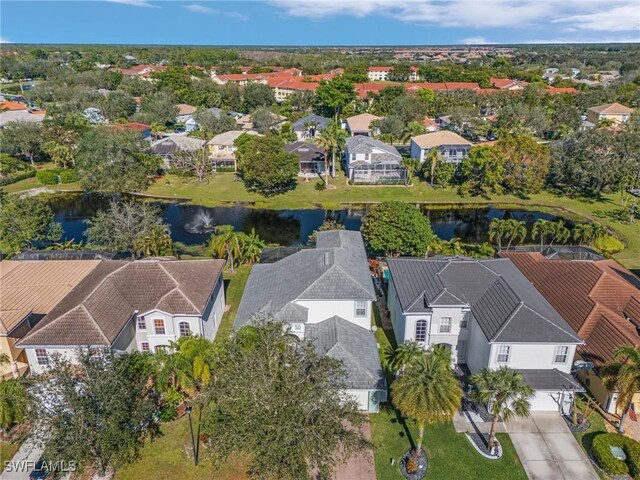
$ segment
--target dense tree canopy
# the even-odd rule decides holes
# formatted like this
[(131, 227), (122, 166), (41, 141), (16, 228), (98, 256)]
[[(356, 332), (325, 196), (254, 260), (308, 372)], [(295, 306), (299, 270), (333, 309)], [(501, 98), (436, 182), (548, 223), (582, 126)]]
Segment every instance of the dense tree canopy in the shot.
[(61, 224), (54, 222), (54, 213), (45, 201), (32, 197), (26, 198), (9, 197), (4, 194), (0, 199), (0, 240), (16, 253), (38, 242), (53, 242), (60, 239), (62, 233)]
[(357, 98), (353, 82), (341, 75), (339, 75), (328, 81), (322, 81), (317, 89), (315, 93), (316, 103), (316, 108), (318, 112), (329, 116), (337, 117), (347, 105)]
[(364, 218), (361, 230), (368, 250), (373, 254), (391, 256), (407, 255), (416, 256), (424, 256), (433, 237), (429, 220), (413, 205), (397, 202), (385, 202), (371, 207)]
[(500, 193), (502, 189), (501, 184), (504, 173), (504, 158), (502, 153), (496, 149), (488, 146), (477, 146), (470, 149), (468, 157), (462, 160), (460, 167), (460, 171), (464, 189), (475, 195), (487, 196), (489, 192)]
[(549, 172), (551, 159), (548, 147), (538, 143), (530, 136), (508, 136), (498, 141), (494, 148), (504, 156), (504, 170), (502, 183), (507, 190), (526, 193), (538, 193), (544, 185)]

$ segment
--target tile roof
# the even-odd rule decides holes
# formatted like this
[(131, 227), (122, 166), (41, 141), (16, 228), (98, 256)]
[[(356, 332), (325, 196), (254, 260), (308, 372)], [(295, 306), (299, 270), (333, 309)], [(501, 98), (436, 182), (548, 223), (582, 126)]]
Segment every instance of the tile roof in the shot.
[(9, 110), (0, 112), (0, 127), (3, 127), (9, 123), (14, 122), (19, 122), (40, 123), (44, 120), (44, 115), (35, 113), (37, 112), (31, 113), (26, 110)]
[(9, 101), (3, 101), (1, 102), (0, 103), (0, 111), (13, 111), (28, 110), (28, 108), (26, 104), (17, 102)]
[(514, 264), (541, 293), (576, 332), (587, 342), (578, 348), (579, 354), (600, 366), (610, 359), (613, 350), (617, 345), (628, 344), (640, 346), (640, 338), (636, 326), (640, 324), (640, 280), (615, 262), (607, 260), (575, 260), (547, 259), (538, 252), (502, 252), (501, 256), (509, 258)]
[(526, 384), (537, 390), (548, 390), (552, 391), (571, 390), (575, 389), (578, 393), (585, 391), (581, 384), (570, 375), (555, 369), (518, 369), (517, 371), (521, 373)]
[(316, 114), (313, 114), (299, 119), (292, 124), (293, 131), (306, 131), (307, 126), (306, 128), (305, 124), (311, 122), (315, 122), (317, 125), (316, 130), (321, 131), (330, 121), (330, 119)]
[(189, 152), (195, 151), (205, 146), (207, 142), (204, 140), (192, 137), (189, 137), (184, 134), (172, 134), (151, 144), (151, 148), (154, 153), (162, 155), (170, 154), (178, 150), (191, 151)]
[[(292, 313), (287, 306), (297, 300), (375, 300), (375, 293), (368, 266), (366, 253), (360, 231), (326, 231), (317, 233), (316, 248), (303, 250), (270, 264), (259, 264), (254, 266), (248, 280), (235, 320), (235, 329), (250, 322), (252, 315), (256, 313), (265, 313), (270, 314), (281, 320)], [(300, 319), (302, 311), (296, 313)], [(306, 321), (306, 315), (302, 320)]]
[(170, 314), (184, 314), (201, 315), (222, 271), (224, 260), (162, 261), (150, 260), (131, 262), (125, 261), (103, 260), (98, 263), (35, 327), (28, 335), (19, 342), (19, 346), (52, 345), (66, 346), (87, 345), (111, 345), (135, 312), (143, 313), (157, 308)]
[(305, 337), (313, 340), (318, 353), (342, 361), (346, 374), (347, 388), (356, 389), (378, 389), (383, 390), (387, 387), (381, 365), (374, 333), (338, 316), (334, 316), (321, 322), (307, 325), (305, 332)]
[(258, 135), (258, 133), (254, 131), (248, 130), (235, 130), (226, 132), (217, 135), (207, 142), (207, 145), (224, 145), (229, 146), (233, 145), (235, 140), (241, 135), (245, 133), (251, 135)]
[(0, 282), (2, 286), (0, 290), (0, 335), (7, 334), (29, 313), (44, 316), (101, 262), (97, 260), (17, 261), (5, 260), (0, 263)]
[(346, 118), (347, 126), (350, 132), (358, 131), (369, 131), (371, 122), (382, 119), (382, 117), (377, 116), (367, 113), (363, 113), (361, 114)]
[(468, 140), (453, 132), (446, 130), (440, 130), (442, 131), (427, 133), (413, 137), (412, 136), (412, 141), (416, 143), (421, 148), (434, 148), (443, 145), (473, 145)]
[(178, 112), (178, 116), (185, 115), (189, 115), (195, 113), (197, 109), (196, 107), (188, 104), (177, 104)]
[(285, 145), (284, 147), (285, 151), (295, 153), (298, 157), (300, 161), (309, 162), (320, 161), (324, 161), (324, 151), (316, 145), (312, 143), (303, 141), (297, 141)]
[(505, 259), (475, 260), (446, 257), (442, 259), (406, 258), (388, 259), (388, 265), (401, 308), (405, 312), (427, 312), (434, 306), (451, 306), (470, 307), (473, 315), (486, 337), (489, 341), (522, 342), (554, 342), (581, 343), (580, 339), (563, 319), (512, 263)]
[(618, 103), (612, 103), (610, 104), (600, 105), (589, 108), (588, 110), (598, 113), (611, 114), (629, 114), (633, 113), (633, 109), (625, 106)]

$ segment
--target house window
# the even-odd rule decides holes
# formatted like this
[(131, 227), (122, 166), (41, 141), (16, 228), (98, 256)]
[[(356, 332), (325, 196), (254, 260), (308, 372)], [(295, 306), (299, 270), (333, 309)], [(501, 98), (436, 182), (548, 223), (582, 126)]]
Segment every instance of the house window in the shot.
[(426, 342), (427, 321), (423, 319), (416, 321), (415, 334), (415, 340), (418, 342)]
[(191, 335), (191, 330), (188, 322), (180, 322), (179, 325), (179, 332), (181, 337), (187, 337)]
[(451, 332), (451, 328), (452, 320), (450, 317), (442, 317), (440, 321), (439, 328), (439, 333), (449, 333)]
[(154, 319), (154, 326), (155, 334), (158, 335), (164, 335), (165, 333), (165, 327), (164, 320), (162, 319)]
[(510, 346), (499, 346), (497, 351), (497, 355), (496, 362), (499, 363), (508, 363), (510, 356)]
[(49, 357), (47, 352), (46, 349), (35, 349), (36, 358), (39, 365), (49, 365)]
[(149, 343), (147, 342), (142, 342), (140, 345), (140, 350), (143, 352), (149, 352), (150, 350)]
[(144, 317), (138, 317), (137, 320), (137, 324), (138, 330), (146, 330), (146, 322)]
[(468, 328), (468, 320), (469, 312), (466, 312), (460, 322), (460, 328)]
[(569, 347), (567, 346), (557, 346), (555, 349), (554, 359), (554, 363), (559, 364), (564, 364), (567, 362)]
[(367, 306), (366, 301), (356, 301), (355, 304), (355, 317), (366, 317)]

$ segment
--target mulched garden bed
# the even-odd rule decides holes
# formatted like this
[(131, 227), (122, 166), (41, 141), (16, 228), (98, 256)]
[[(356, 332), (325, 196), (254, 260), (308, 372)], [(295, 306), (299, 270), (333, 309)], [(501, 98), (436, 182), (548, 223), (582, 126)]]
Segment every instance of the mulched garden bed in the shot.
[[(401, 459), (399, 467), (402, 474), (407, 480), (422, 480), (427, 473), (428, 467), (428, 462), (425, 450), (422, 448), (418, 454), (414, 453), (413, 450), (408, 450)], [(416, 465), (416, 471), (410, 474), (407, 470), (407, 464), (413, 461)]]
[(485, 456), (496, 459), (501, 458), (502, 454), (502, 450), (501, 447), (498, 451), (498, 455), (491, 455), (487, 447), (489, 436), (489, 434), (471, 433), (467, 433), (466, 435)]

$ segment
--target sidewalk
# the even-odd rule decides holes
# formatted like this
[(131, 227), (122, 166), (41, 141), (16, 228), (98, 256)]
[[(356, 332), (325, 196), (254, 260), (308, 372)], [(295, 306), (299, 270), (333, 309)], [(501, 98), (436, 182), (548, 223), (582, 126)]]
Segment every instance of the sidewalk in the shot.
[(21, 446), (14, 456), (10, 464), (0, 476), (0, 480), (29, 480), (30, 473), (35, 469), (35, 466), (43, 453), (43, 449), (33, 444), (29, 437)]

